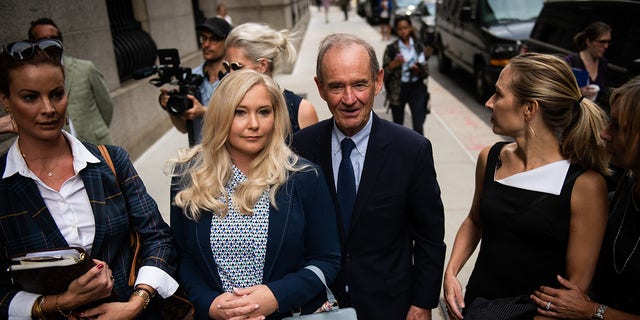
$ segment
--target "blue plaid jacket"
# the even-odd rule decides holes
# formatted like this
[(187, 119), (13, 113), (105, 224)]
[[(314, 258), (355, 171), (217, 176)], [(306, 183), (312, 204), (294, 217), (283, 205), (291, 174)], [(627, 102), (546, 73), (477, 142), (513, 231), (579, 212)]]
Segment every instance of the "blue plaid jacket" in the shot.
[[(157, 267), (172, 275), (174, 271), (177, 255), (169, 227), (163, 220), (155, 202), (148, 194), (127, 153), (121, 147), (107, 146), (117, 173), (119, 183), (94, 144), (84, 144), (102, 162), (90, 164), (79, 173), (84, 183), (95, 217), (95, 236), (92, 248), (92, 257), (107, 262), (115, 278), (114, 289), (119, 301), (128, 301), (132, 289), (127, 284), (132, 257), (130, 250), (129, 239), (130, 230), (136, 230), (141, 236), (143, 263), (140, 265)], [(35, 181), (17, 174), (0, 180), (0, 319), (7, 319), (9, 304), (19, 289), (12, 285), (7, 269), (10, 256), (38, 249), (64, 247), (68, 245), (58, 229), (38, 191)], [(0, 177), (4, 171), (6, 163), (6, 154), (0, 157)]]

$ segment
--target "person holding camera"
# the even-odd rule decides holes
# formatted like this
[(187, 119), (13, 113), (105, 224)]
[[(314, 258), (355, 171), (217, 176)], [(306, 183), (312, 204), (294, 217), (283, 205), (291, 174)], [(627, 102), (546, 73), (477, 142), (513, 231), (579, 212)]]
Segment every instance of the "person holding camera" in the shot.
[[(192, 95), (187, 96), (193, 101), (193, 107), (177, 115), (170, 113), (170, 117), (173, 124), (181, 133), (188, 133), (190, 146), (200, 143), (203, 118), (206, 108), (218, 82), (224, 76), (224, 70), (222, 63), (226, 51), (224, 42), (232, 28), (228, 22), (220, 18), (215, 17), (208, 19), (196, 27), (198, 35), (199, 42), (202, 48), (202, 55), (205, 61), (199, 66), (193, 69), (192, 74), (202, 76), (204, 79), (198, 88), (199, 97)], [(170, 97), (169, 90), (161, 89), (161, 94), (159, 98), (160, 105), (167, 111), (167, 103)]]
[(404, 106), (408, 103), (411, 110), (413, 130), (423, 135), (423, 127), (428, 111), (429, 96), (425, 81), (430, 73), (426, 62), (425, 51), (420, 41), (415, 36), (411, 21), (408, 16), (400, 16), (395, 19), (394, 26), (399, 39), (393, 42), (386, 47), (383, 60), (383, 65), (385, 77), (384, 82), (386, 93), (386, 99), (392, 112), (393, 122), (403, 125), (404, 119)]

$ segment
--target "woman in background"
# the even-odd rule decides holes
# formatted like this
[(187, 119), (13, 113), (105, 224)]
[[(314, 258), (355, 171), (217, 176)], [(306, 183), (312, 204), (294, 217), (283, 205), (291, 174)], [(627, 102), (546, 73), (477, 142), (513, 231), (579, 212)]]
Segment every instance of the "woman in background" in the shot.
[(399, 39), (386, 46), (383, 59), (384, 80), (386, 95), (393, 118), (393, 122), (403, 125), (406, 104), (408, 104), (411, 112), (413, 130), (423, 135), (429, 97), (425, 82), (429, 74), (429, 70), (423, 44), (415, 36), (411, 21), (408, 16), (398, 16), (393, 23)]
[[(496, 92), (485, 104), (490, 111), (494, 133), (513, 138), (514, 142), (499, 142), (480, 151), (476, 169), (476, 187), (470, 213), (459, 228), (444, 277), (444, 292), (449, 310), (456, 319), (473, 312), (484, 312), (492, 306), (484, 300), (509, 299), (519, 303), (521, 296), (526, 300), (539, 285), (558, 287), (556, 275), (560, 274), (572, 281), (583, 291), (589, 288), (597, 262), (607, 217), (607, 193), (603, 175), (608, 174), (606, 149), (598, 134), (605, 126), (605, 114), (591, 101), (581, 95), (572, 71), (562, 59), (550, 55), (527, 53), (514, 57), (502, 71), (496, 85)], [(462, 286), (456, 277), (481, 240), (481, 247), (463, 299)], [(522, 310), (530, 319), (537, 313), (533, 302), (527, 301), (528, 308)]]
[(590, 24), (582, 31), (575, 35), (573, 39), (574, 43), (578, 49), (578, 53), (573, 53), (566, 57), (565, 59), (570, 66), (582, 70), (587, 71), (589, 76), (589, 84), (597, 86), (597, 90), (594, 86), (583, 86), (580, 88), (583, 95), (591, 100), (596, 101), (606, 110), (608, 110), (608, 104), (605, 84), (608, 67), (608, 63), (604, 55), (611, 42), (612, 36), (612, 29), (607, 23), (597, 21)]
[[(226, 54), (223, 64), (228, 72), (246, 68), (252, 69), (272, 77), (274, 72), (285, 65), (292, 65), (296, 60), (297, 53), (293, 43), (293, 36), (285, 30), (277, 31), (266, 25), (254, 23), (247, 23), (234, 27), (225, 40)], [(318, 122), (318, 117), (314, 106), (307, 100), (284, 88), (281, 93), (284, 95), (291, 125), (292, 134), (303, 128)]]
[(286, 146), (284, 137), (290, 133), (288, 116), (281, 91), (269, 76), (250, 70), (239, 70), (224, 77), (212, 98), (212, 106), (205, 115), (202, 144), (186, 152), (174, 163), (172, 191), (171, 224), (179, 249), (178, 277), (195, 306), (197, 319), (280, 319), (295, 312), (312, 313), (326, 301), (324, 286), (317, 276), (305, 267), (312, 265), (321, 269), (329, 284), (336, 276), (341, 262), (333, 203), (324, 177), (319, 168), (306, 160), (298, 157)]

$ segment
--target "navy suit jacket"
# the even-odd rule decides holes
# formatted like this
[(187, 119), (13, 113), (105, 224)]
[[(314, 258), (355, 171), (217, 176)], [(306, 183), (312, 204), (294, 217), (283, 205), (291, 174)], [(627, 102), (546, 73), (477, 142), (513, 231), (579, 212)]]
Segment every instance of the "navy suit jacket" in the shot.
[[(263, 282), (273, 293), (278, 302), (279, 310), (267, 319), (279, 319), (301, 309), (304, 313), (314, 312), (326, 299), (324, 287), (316, 275), (303, 267), (310, 265), (314, 265), (321, 269), (329, 282), (336, 278), (340, 264), (340, 256), (334, 209), (324, 177), (320, 169), (306, 160), (300, 160), (312, 167), (291, 174), (286, 184), (279, 189), (276, 196), (277, 209), (271, 204), (269, 215), (269, 222), (267, 244), (263, 277)], [(196, 308), (196, 319), (208, 319), (208, 311), (212, 302), (223, 290), (212, 251), (210, 242), (212, 211), (202, 211), (198, 221), (188, 219), (183, 213), (183, 209), (174, 205), (171, 209), (171, 227), (175, 235), (179, 252), (178, 277)], [(178, 182), (173, 182), (171, 200), (179, 190)]]
[[(374, 112), (372, 127), (357, 196), (348, 235), (343, 232), (342, 219), (338, 218), (342, 255), (342, 270), (332, 287), (341, 305), (353, 305), (361, 319), (405, 319), (410, 305), (426, 308), (436, 308), (439, 297), (445, 253), (444, 234), (444, 213), (434, 167), (431, 144), (426, 138), (406, 128), (381, 119)], [(295, 133), (292, 147), (302, 156), (320, 165), (326, 174), (327, 183), (331, 186), (332, 197), (339, 215), (331, 158), (331, 141), (334, 119), (329, 119)]]
[[(127, 286), (132, 257), (130, 250), (130, 229), (140, 233), (143, 259), (141, 266), (156, 266), (171, 275), (174, 271), (176, 252), (169, 227), (163, 220), (155, 202), (147, 193), (142, 181), (136, 172), (126, 152), (121, 147), (107, 146), (118, 176), (118, 181), (100, 154), (96, 146), (86, 143), (85, 145), (101, 162), (88, 164), (79, 174), (83, 181), (92, 207), (95, 220), (95, 236), (92, 246), (91, 257), (107, 262), (114, 275), (114, 290), (119, 301), (128, 301), (133, 288)], [(68, 244), (60, 233), (39, 192), (35, 181), (17, 173), (0, 181), (0, 245), (2, 249), (0, 256), (0, 318), (6, 319), (10, 302), (19, 289), (11, 284), (11, 280), (7, 270), (11, 256), (40, 249), (66, 247)], [(0, 158), (0, 177), (4, 171), (7, 153)]]

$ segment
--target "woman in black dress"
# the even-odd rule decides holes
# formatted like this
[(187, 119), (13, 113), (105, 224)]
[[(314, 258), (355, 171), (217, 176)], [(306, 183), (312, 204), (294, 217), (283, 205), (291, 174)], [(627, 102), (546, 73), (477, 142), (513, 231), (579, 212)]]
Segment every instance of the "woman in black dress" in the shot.
[[(470, 212), (459, 228), (444, 277), (444, 293), (451, 314), (457, 319), (470, 312), (474, 299), (481, 301), (522, 297), (527, 300), (529, 295), (541, 285), (559, 287), (555, 275), (560, 274), (572, 280), (584, 291), (589, 287), (596, 265), (607, 217), (606, 185), (603, 176), (608, 172), (604, 142), (598, 135), (605, 125), (605, 115), (593, 102), (582, 96), (572, 72), (562, 59), (549, 55), (527, 53), (514, 58), (503, 70), (496, 84), (496, 92), (484, 105), (491, 110), (491, 123), (496, 134), (512, 137), (514, 142), (500, 142), (481, 151), (476, 170), (476, 188)], [(463, 298), (462, 287), (457, 275), (482, 239), (479, 254)], [(535, 306), (528, 300), (532, 318), (535, 314)]]

